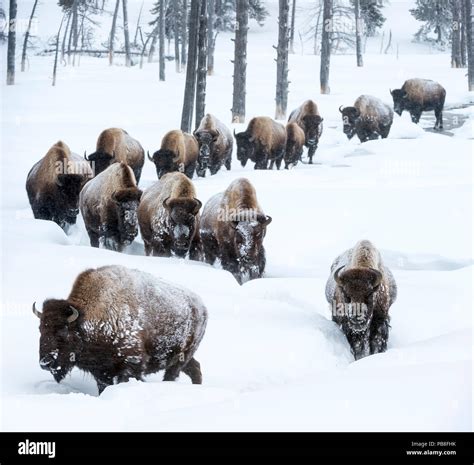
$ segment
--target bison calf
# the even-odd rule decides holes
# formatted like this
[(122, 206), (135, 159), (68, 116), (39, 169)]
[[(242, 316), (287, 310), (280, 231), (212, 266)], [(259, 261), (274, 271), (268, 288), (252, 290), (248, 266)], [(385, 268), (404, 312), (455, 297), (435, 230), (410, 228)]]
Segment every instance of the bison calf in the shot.
[(75, 224), (79, 209), (79, 195), (83, 186), (92, 176), (92, 171), (88, 163), (79, 156), (72, 153), (67, 145), (63, 141), (59, 141), (49, 149), (46, 155), (33, 166), (27, 176), (26, 187), (28, 197), (35, 218), (54, 221), (64, 230), (68, 230), (69, 226)]
[(33, 305), (33, 313), (40, 318), (40, 367), (50, 372), (58, 383), (75, 367), (91, 374), (97, 383), (99, 394), (109, 385), (125, 382), (132, 378), (142, 380), (145, 375), (165, 370), (164, 381), (174, 381), (182, 371), (188, 375), (194, 384), (202, 384), (200, 365), (193, 357), (203, 337), (207, 322), (207, 310), (199, 297), (190, 291), (141, 271), (116, 265), (87, 270), (78, 275), (67, 300), (51, 299), (44, 301), (42, 313)]
[(341, 327), (348, 340), (356, 360), (369, 355), (386, 351), (389, 334), (389, 308), (395, 302), (397, 294), (397, 287), (392, 273), (383, 263), (379, 252), (370, 241), (363, 240), (336, 258), (331, 267), (331, 274), (326, 285), (326, 298), (330, 305), (333, 320)]
[(206, 204), (203, 211), (201, 221), (201, 235), (203, 246), (204, 256), (207, 263), (212, 264), (219, 259), (223, 268), (231, 272), (240, 284), (248, 280), (262, 277), (265, 269), (265, 250), (263, 244), (267, 226), (273, 219), (265, 214), (257, 201), (255, 189), (247, 179), (241, 178), (232, 182), (225, 192), (214, 195)]
[(120, 251), (133, 242), (138, 233), (137, 216), (137, 209), (142, 192), (138, 189), (132, 169), (124, 163), (115, 163), (97, 176), (86, 185), (80, 194), (80, 208), (88, 234), (90, 238), (91, 246), (96, 247), (101, 246), (108, 249)]
[(203, 204), (196, 197), (196, 193), (191, 180), (181, 173), (169, 173), (144, 191), (138, 210), (138, 218), (141, 234), (144, 241), (145, 251), (147, 255), (163, 256), (168, 257), (173, 255), (184, 257), (188, 254), (192, 260), (199, 260), (201, 255), (201, 245), (199, 233), (199, 210)]

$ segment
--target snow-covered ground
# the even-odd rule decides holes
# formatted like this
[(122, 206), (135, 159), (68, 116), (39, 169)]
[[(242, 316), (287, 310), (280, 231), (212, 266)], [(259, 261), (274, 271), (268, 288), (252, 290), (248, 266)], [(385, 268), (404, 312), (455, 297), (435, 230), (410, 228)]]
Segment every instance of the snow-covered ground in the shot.
[[(472, 107), (452, 111), (469, 119), (450, 136), (423, 131), (435, 122), (424, 119), (419, 127), (411, 123), (408, 114), (395, 118), (389, 139), (362, 144), (344, 137), (338, 107), (352, 103), (362, 92), (372, 94), (391, 104), (388, 89), (400, 87), (407, 77), (424, 77), (438, 80), (447, 90), (446, 107), (457, 108), (474, 100), (466, 90), (465, 69), (450, 69), (448, 54), (435, 54), (427, 47), (409, 42), (416, 27), (406, 14), (412, 2), (392, 2), (387, 8), (386, 35), (391, 27), (400, 53), (378, 54), (379, 37), (368, 45), (364, 68), (356, 68), (354, 55), (338, 55), (331, 57), (331, 95), (319, 95), (319, 58), (310, 54), (310, 41), (301, 54), (290, 56), (290, 110), (309, 97), (318, 102), (325, 126), (315, 165), (300, 164), (292, 171), (255, 171), (249, 166), (243, 170), (234, 159), (233, 170), (195, 181), (198, 196), (203, 203), (238, 177), (247, 176), (255, 186), (263, 210), (273, 217), (265, 242), (267, 253), (267, 277), (239, 286), (231, 274), (201, 263), (144, 256), (140, 238), (124, 254), (90, 248), (81, 217), (69, 237), (55, 223), (33, 220), (24, 186), (28, 169), (60, 138), (76, 152), (93, 151), (99, 131), (112, 126), (123, 127), (151, 151), (156, 150), (164, 133), (179, 126), (185, 75), (175, 73), (173, 63), (168, 64), (166, 82), (159, 82), (157, 63), (125, 68), (118, 56), (116, 66), (109, 67), (106, 60), (82, 57), (80, 67), (59, 67), (57, 87), (51, 87), (52, 57), (30, 56), (29, 72), (17, 74), (16, 86), (2, 86), (1, 203), (2, 274), (1, 343), (1, 430), (121, 430), (272, 430), (359, 431), (472, 430), (472, 162)], [(67, 297), (74, 279), (83, 269), (117, 263), (141, 269), (188, 287), (199, 294), (209, 309), (209, 325), (196, 357), (201, 363), (204, 381), (201, 386), (192, 385), (185, 375), (175, 383), (162, 383), (162, 373), (148, 377), (146, 383), (134, 381), (107, 388), (99, 398), (93, 378), (76, 370), (59, 385), (38, 365), (38, 321), (31, 311), (32, 301), (42, 302), (46, 297)], [(346, 339), (331, 320), (323, 292), (330, 266), (335, 256), (365, 237), (379, 247), (398, 284), (398, 299), (391, 309), (392, 319), (388, 352), (354, 362)], [(271, 15), (263, 29), (251, 23), (248, 56), (247, 117), (274, 114), (276, 21), (277, 1), (267, 2)], [(233, 76), (231, 34), (218, 35), (215, 74), (207, 80), (207, 110), (229, 124)], [(60, 15), (52, 1), (46, 16), (39, 11), (39, 36), (46, 40), (56, 30)], [(147, 160), (140, 185), (144, 188), (157, 179), (154, 167)], [(311, 7), (310, 1), (298, 7), (298, 23), (302, 27)], [(19, 16), (29, 14), (31, 0), (19, 2)], [(132, 25), (142, 1), (129, 2)]]

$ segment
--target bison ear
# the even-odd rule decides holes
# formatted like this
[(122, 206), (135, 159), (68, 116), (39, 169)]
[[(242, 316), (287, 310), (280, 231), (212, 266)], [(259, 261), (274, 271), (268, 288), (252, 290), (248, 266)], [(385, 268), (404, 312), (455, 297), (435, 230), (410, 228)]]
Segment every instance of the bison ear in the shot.
[(197, 215), (199, 211), (202, 206), (202, 202), (199, 199), (195, 198), (194, 199), (195, 205), (192, 213), (194, 214), (192, 215)]
[(359, 109), (354, 107), (354, 115), (356, 118), (360, 116), (360, 111)]
[(382, 273), (378, 270), (371, 268), (372, 275), (373, 277), (373, 281), (372, 285), (374, 290), (376, 290), (380, 285), (382, 281), (383, 277)]
[(212, 139), (214, 143), (218, 138), (220, 134), (219, 130), (216, 129), (214, 132), (213, 130)]
[(238, 221), (232, 220), (234, 221), (229, 221), (229, 224), (232, 229), (236, 229), (239, 223), (239, 221)]

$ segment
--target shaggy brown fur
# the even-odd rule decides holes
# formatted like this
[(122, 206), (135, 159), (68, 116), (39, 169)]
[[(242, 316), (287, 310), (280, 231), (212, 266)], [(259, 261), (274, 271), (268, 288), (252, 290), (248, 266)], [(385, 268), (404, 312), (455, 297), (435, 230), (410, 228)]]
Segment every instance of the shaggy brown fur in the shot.
[(161, 143), (161, 148), (153, 154), (153, 158), (148, 155), (149, 159), (155, 164), (158, 178), (159, 180), (164, 174), (178, 171), (185, 173), (188, 178), (192, 179), (196, 166), (199, 150), (198, 142), (194, 136), (179, 130), (172, 130), (165, 134)]
[(311, 100), (306, 100), (302, 105), (291, 112), (288, 122), (291, 123), (293, 122), (298, 124), (303, 130), (305, 134), (305, 145), (308, 149), (309, 164), (311, 164), (321, 136), (323, 128), (322, 122), (323, 120), (320, 115), (317, 104)]
[(197, 171), (198, 176), (204, 177), (208, 167), (212, 175), (216, 174), (224, 163), (228, 171), (231, 169), (231, 165), (233, 145), (233, 139), (232, 134), (228, 128), (219, 120), (214, 116), (210, 114), (206, 114), (201, 121), (200, 125), (194, 133), (199, 145), (199, 151)]
[(83, 186), (92, 176), (92, 171), (88, 163), (76, 154), (71, 153), (69, 148), (63, 141), (59, 141), (50, 148), (45, 156), (34, 165), (28, 174), (26, 184), (26, 188), (30, 204), (35, 218), (55, 221), (60, 227), (67, 231), (70, 225), (75, 224), (78, 212), (79, 194)]
[(286, 128), (281, 124), (268, 117), (254, 117), (249, 123), (246, 131), (239, 133), (234, 133), (237, 143), (237, 158), (244, 167), (249, 159), (255, 163), (255, 169), (272, 169), (275, 163), (279, 170), (284, 155), (286, 146)]
[(305, 133), (297, 123), (289, 123), (286, 125), (287, 139), (286, 148), (284, 160), (285, 160), (285, 168), (288, 169), (289, 165), (296, 166), (298, 162), (301, 158), (302, 153), (305, 142)]
[(202, 204), (197, 198), (193, 183), (184, 174), (175, 172), (167, 174), (144, 191), (138, 210), (138, 219), (140, 230), (144, 243), (146, 255), (164, 256), (168, 257), (174, 255), (184, 258), (189, 252), (189, 257), (194, 260), (200, 260), (202, 247), (199, 232), (199, 210)]
[(113, 250), (121, 251), (132, 242), (138, 233), (138, 229), (136, 213), (142, 192), (138, 189), (134, 174), (131, 168), (124, 163), (114, 163), (85, 186), (80, 195), (80, 208), (92, 246), (97, 247), (101, 246)]
[(198, 296), (187, 290), (156, 278), (148, 273), (119, 266), (107, 266), (99, 268), (86, 270), (77, 277), (67, 300), (48, 299), (44, 302), (42, 314), (33, 306), (34, 313), (40, 318), (40, 366), (52, 373), (58, 383), (75, 367), (90, 373), (96, 380), (100, 394), (107, 386), (134, 378), (141, 380), (146, 375), (165, 369), (164, 381), (174, 381), (182, 371), (189, 376), (194, 384), (202, 384), (202, 377), (199, 364), (193, 357), (203, 337), (207, 322), (207, 310)]
[(231, 272), (240, 284), (247, 280), (262, 277), (265, 267), (265, 251), (262, 243), (266, 233), (266, 228), (271, 221), (271, 217), (265, 215), (257, 201), (256, 192), (250, 181), (244, 178), (239, 178), (231, 183), (225, 192), (213, 196), (207, 203), (203, 211), (201, 221), (201, 234), (205, 259), (208, 263), (212, 264), (219, 258), (224, 269)]
[(110, 128), (103, 131), (99, 136), (96, 146), (96, 152), (85, 157), (91, 162), (96, 175), (99, 174), (112, 164), (122, 162), (126, 163), (131, 167), (134, 173), (138, 184), (144, 163), (144, 151), (140, 143), (129, 135), (125, 130), (118, 128)]

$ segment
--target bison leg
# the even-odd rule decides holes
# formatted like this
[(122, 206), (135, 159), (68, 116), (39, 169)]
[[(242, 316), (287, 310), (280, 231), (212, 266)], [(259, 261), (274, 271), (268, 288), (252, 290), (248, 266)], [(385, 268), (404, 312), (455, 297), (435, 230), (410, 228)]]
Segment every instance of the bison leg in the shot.
[(204, 259), (208, 264), (213, 265), (217, 259), (218, 253), (218, 244), (216, 239), (212, 236), (208, 234), (202, 235), (202, 245), (203, 249)]
[(370, 337), (370, 354), (375, 354), (387, 351), (387, 345), (389, 333), (389, 325), (387, 319), (382, 319), (380, 320), (374, 320), (372, 324), (371, 332)]
[(192, 260), (197, 261), (201, 261), (203, 256), (203, 249), (201, 240), (197, 239), (194, 239), (191, 244), (191, 245), (189, 253), (189, 258)]
[(415, 110), (411, 110), (410, 113), (411, 119), (413, 123), (418, 124), (419, 121), (421, 116), (421, 111), (417, 109), (413, 109)]
[(87, 232), (89, 236), (90, 240), (91, 247), (99, 248), (99, 239), (100, 238), (99, 234), (92, 230), (87, 229)]
[(443, 123), (442, 112), (442, 108), (439, 108), (439, 107), (434, 110), (435, 114), (436, 120), (435, 124), (434, 129), (443, 129)]
[(190, 179), (192, 179), (196, 168), (196, 162), (193, 162), (186, 167), (184, 171), (185, 175)]
[(367, 356), (370, 355), (370, 351), (369, 336), (368, 331), (362, 334), (356, 333), (346, 334), (354, 356), (355, 360), (358, 360)]
[(196, 359), (192, 358), (191, 359), (188, 363), (182, 370), (183, 372), (191, 378), (193, 384), (202, 384), (202, 375), (200, 367), (200, 364)]
[(308, 151), (309, 164), (312, 164), (313, 162), (313, 157), (315, 153), (317, 147), (316, 144), (309, 146)]
[(225, 160), (225, 166), (228, 171), (232, 170), (231, 169), (232, 155), (232, 151), (230, 151)]
[(111, 385), (113, 385), (113, 381), (112, 377), (103, 377), (105, 376), (100, 377), (94, 376), (97, 384), (99, 395), (101, 395), (105, 388)]
[(213, 164), (212, 164), (210, 168), (210, 171), (211, 175), (215, 175), (220, 169), (221, 167), (221, 163), (217, 162)]

